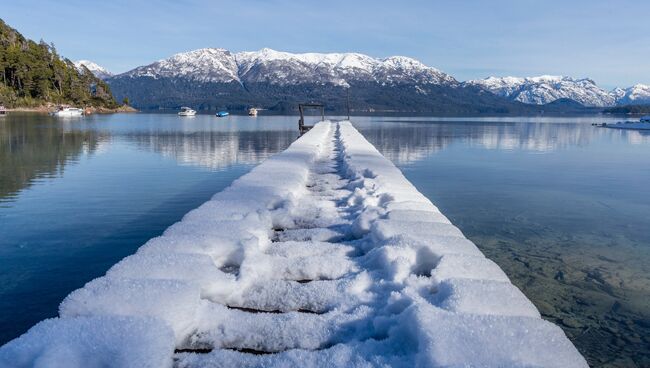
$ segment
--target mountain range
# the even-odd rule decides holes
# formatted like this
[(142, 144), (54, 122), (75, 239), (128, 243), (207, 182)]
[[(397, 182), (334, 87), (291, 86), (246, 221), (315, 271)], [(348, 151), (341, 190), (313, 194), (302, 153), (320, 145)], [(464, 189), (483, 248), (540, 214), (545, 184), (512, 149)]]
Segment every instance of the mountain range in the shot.
[(118, 100), (127, 97), (135, 107), (146, 109), (176, 108), (184, 104), (200, 110), (230, 109), (239, 110), (252, 106), (278, 111), (294, 110), (299, 102), (321, 101), (331, 110), (344, 111), (348, 102), (356, 111), (399, 111), (449, 113), (520, 112), (527, 109), (524, 104), (507, 100), (474, 86), (466, 86), (447, 74), (407, 57), (393, 57), (378, 59), (355, 53), (325, 54), (310, 53), (294, 54), (265, 49), (255, 52), (232, 53), (224, 49), (208, 48), (177, 54), (167, 59), (158, 61), (106, 79)]
[(238, 109), (254, 106), (281, 111), (294, 109), (298, 102), (318, 101), (335, 110), (344, 110), (348, 102), (353, 109), (359, 111), (396, 111), (450, 113), (512, 113), (574, 110), (582, 107), (602, 107), (620, 104), (637, 104), (650, 103), (650, 86), (638, 85), (625, 89), (606, 91), (589, 79), (574, 79), (569, 77), (547, 76), (525, 78), (511, 77), (497, 77), (461, 82), (448, 74), (408, 57), (396, 56), (380, 59), (357, 53), (309, 53), (297, 54), (277, 51), (266, 48), (259, 51), (233, 53), (224, 49), (206, 48), (183, 53), (116, 75), (94, 63), (86, 60), (77, 62), (108, 82), (118, 101), (127, 96), (135, 107), (146, 109), (176, 108), (182, 105), (188, 105), (203, 110), (213, 110), (221, 108)]
[(611, 91), (607, 91), (597, 86), (593, 80), (587, 78), (579, 79), (563, 76), (545, 76), (523, 78), (515, 77), (493, 77), (477, 80), (471, 80), (464, 83), (483, 88), (495, 94), (512, 100), (530, 104), (545, 104), (560, 99), (569, 99), (577, 102), (585, 106), (606, 107), (627, 104), (645, 104), (650, 103), (650, 86), (639, 84), (625, 89), (617, 88)]

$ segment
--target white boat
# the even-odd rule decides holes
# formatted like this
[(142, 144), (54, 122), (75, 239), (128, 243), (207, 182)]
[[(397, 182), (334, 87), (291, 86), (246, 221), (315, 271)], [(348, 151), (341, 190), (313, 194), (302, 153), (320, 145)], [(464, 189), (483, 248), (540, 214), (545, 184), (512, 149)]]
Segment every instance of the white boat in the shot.
[(0, 117), (6, 116), (7, 110), (6, 112), (6, 108), (2, 105), (0, 105)]
[(179, 116), (192, 116), (196, 115), (196, 111), (188, 107), (181, 107), (181, 111), (179, 112), (178, 113)]
[(248, 115), (251, 116), (257, 116), (258, 114), (258, 109), (256, 108), (250, 108), (248, 111)]
[(52, 112), (51, 115), (59, 117), (78, 117), (83, 115), (83, 110), (79, 108), (69, 107), (61, 107), (56, 111)]

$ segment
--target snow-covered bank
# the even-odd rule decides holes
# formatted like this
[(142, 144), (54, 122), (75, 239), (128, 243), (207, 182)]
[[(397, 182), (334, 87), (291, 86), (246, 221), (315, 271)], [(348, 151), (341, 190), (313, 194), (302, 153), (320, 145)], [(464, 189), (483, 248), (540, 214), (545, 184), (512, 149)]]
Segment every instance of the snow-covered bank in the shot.
[(21, 337), (0, 348), (0, 366), (88, 367), (99, 366), (148, 367), (311, 366), (551, 366), (564, 367), (587, 366), (584, 360), (558, 327), (541, 319), (535, 308), (494, 263), (487, 259), (437, 208), (411, 185), (394, 165), (375, 150), (349, 123), (321, 123), (285, 151), (268, 160), (177, 223), (109, 270), (105, 276), (70, 294), (60, 306), (60, 318), (43, 321)]

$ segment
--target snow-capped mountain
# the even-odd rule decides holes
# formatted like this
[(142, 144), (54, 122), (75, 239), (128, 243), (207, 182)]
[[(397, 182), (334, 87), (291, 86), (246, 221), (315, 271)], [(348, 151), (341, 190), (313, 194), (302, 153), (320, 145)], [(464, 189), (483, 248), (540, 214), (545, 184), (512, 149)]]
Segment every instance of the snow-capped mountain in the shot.
[(162, 108), (193, 104), (200, 108), (213, 109), (217, 107), (254, 105), (283, 110), (291, 107), (300, 101), (324, 101), (338, 109), (347, 104), (346, 95), (349, 89), (355, 108), (370, 110), (377, 109), (407, 111), (492, 112), (541, 111), (536, 105), (545, 105), (557, 100), (568, 102), (544, 107), (545, 112), (554, 109), (582, 109), (576, 102), (587, 107), (604, 107), (619, 104), (650, 103), (650, 87), (643, 85), (607, 91), (597, 86), (593, 80), (549, 75), (534, 77), (492, 77), (460, 83), (450, 75), (411, 58), (400, 56), (377, 58), (358, 53), (293, 53), (277, 51), (267, 48), (258, 51), (234, 53), (220, 48), (204, 48), (178, 54), (112, 77), (105, 69), (90, 61), (78, 61), (77, 66), (84, 65), (98, 76), (107, 80), (117, 98), (128, 97), (135, 106), (142, 108)]
[(139, 67), (120, 75), (133, 78), (142, 77), (148, 77), (156, 79), (163, 78), (181, 78), (201, 82), (226, 83), (233, 81), (239, 81), (238, 70), (234, 55), (229, 51), (224, 49), (210, 48), (205, 48), (188, 52), (175, 54), (170, 58), (158, 61), (148, 65)]
[(265, 82), (281, 85), (307, 83), (330, 84), (348, 87), (350, 81), (374, 82), (384, 84), (398, 84), (402, 83), (419, 84), (457, 84), (454, 78), (436, 69), (425, 65), (416, 60), (407, 57), (397, 56), (380, 59), (357, 53), (310, 53), (296, 54), (276, 51), (266, 48), (255, 52), (242, 52), (235, 55), (241, 79), (246, 82)]
[(98, 78), (102, 79), (106, 79), (113, 76), (113, 74), (104, 68), (97, 64), (91, 61), (87, 60), (79, 60), (74, 63), (75, 67), (80, 71), (82, 71), (82, 66), (84, 66), (94, 74)]
[(456, 79), (432, 67), (428, 67), (416, 60), (406, 57), (396, 56), (383, 59), (379, 59), (356, 53), (309, 53), (297, 54), (281, 52), (266, 48), (259, 51), (234, 53), (224, 49), (206, 48), (174, 55), (170, 58), (139, 67), (122, 75), (132, 77), (171, 78), (181, 78), (195, 81), (225, 83), (236, 81), (240, 83), (269, 83), (277, 85), (293, 85), (305, 83), (330, 84), (337, 86), (349, 86), (348, 80), (365, 81), (394, 84), (400, 83), (457, 84)]
[(650, 86), (641, 84), (637, 84), (633, 86), (625, 89), (618, 88), (611, 92), (615, 97), (616, 95), (617, 104), (623, 105), (628, 104), (650, 104)]
[[(278, 110), (294, 109), (298, 102), (323, 101), (332, 109), (345, 109), (348, 91), (353, 108), (366, 111), (380, 110), (389, 111), (464, 113), (540, 111), (539, 107), (526, 104), (543, 104), (561, 98), (568, 98), (590, 106), (611, 106), (616, 99), (587, 79), (575, 80), (567, 77), (505, 78), (489, 78), (484, 80), (461, 83), (448, 74), (408, 57), (400, 56), (377, 58), (358, 53), (287, 53), (266, 48), (258, 51), (234, 53), (224, 49), (204, 48), (175, 55), (112, 77), (107, 79), (117, 99), (127, 97), (138, 108), (173, 108), (183, 105), (194, 106), (199, 109), (240, 108), (255, 106)], [(565, 105), (552, 107), (546, 106), (544, 110), (576, 108)]]
[(616, 105), (617, 97), (611, 92), (606, 91), (596, 85), (592, 79), (575, 79), (570, 77), (545, 75), (543, 76), (522, 78), (518, 77), (491, 77), (483, 79), (466, 81), (466, 84), (480, 87), (500, 96), (506, 97), (512, 100), (530, 104), (546, 104), (562, 98), (574, 100), (585, 106), (593, 106), (602, 107)]
[(176, 54), (169, 58), (145, 65), (107, 79), (116, 98), (128, 97), (134, 106), (145, 109), (174, 108), (182, 105), (193, 106), (199, 109), (233, 108), (243, 109), (247, 106), (255, 106), (278, 110), (292, 110), (298, 102), (323, 101), (332, 109), (342, 109), (346, 107), (348, 90), (353, 108), (363, 110), (473, 112), (509, 111), (523, 107), (473, 86), (465, 86), (446, 73), (411, 58), (400, 56), (376, 58), (357, 53), (305, 53), (299, 54), (277, 51), (266, 48), (258, 51), (233, 53), (224, 49), (207, 48)]

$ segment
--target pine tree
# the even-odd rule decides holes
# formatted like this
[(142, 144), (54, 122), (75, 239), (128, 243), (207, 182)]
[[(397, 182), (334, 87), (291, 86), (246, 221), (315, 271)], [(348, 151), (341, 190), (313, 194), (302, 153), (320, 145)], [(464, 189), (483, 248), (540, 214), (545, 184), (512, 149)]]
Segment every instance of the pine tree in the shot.
[(103, 81), (95, 77), (87, 68), (83, 67), (80, 72), (70, 60), (61, 58), (58, 54), (53, 44), (48, 44), (42, 40), (38, 43), (27, 39), (18, 32), (7, 25), (0, 18), (0, 102), (10, 106), (43, 104), (47, 102), (73, 104), (83, 106), (91, 104), (98, 107), (116, 107), (117, 104), (112, 95), (109, 86)]

